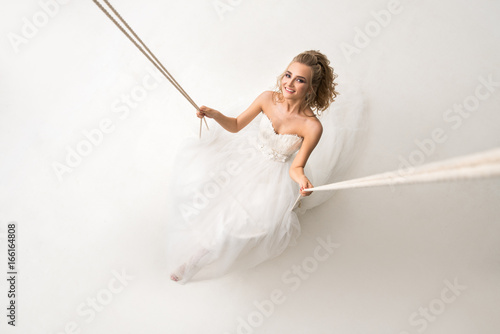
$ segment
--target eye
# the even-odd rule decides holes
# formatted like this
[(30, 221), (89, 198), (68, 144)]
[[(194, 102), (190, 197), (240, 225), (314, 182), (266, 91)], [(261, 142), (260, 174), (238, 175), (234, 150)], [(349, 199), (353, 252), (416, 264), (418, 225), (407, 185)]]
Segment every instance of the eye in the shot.
[(291, 77), (290, 74), (286, 73), (285, 76), (286, 78), (290, 78)]
[(302, 83), (306, 82), (305, 81), (301, 79), (297, 79), (298, 82)]

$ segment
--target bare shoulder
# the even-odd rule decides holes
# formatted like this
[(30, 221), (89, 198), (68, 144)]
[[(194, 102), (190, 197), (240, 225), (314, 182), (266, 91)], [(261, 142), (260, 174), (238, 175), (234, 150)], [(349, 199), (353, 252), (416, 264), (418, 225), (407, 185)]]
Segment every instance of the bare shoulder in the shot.
[(267, 105), (271, 103), (272, 103), (273, 99), (273, 91), (263, 91), (258, 97), (259, 100), (261, 101), (262, 105)]
[(323, 131), (323, 127), (321, 123), (317, 117), (304, 117), (305, 119), (303, 124), (304, 137), (310, 137), (314, 139), (315, 138), (319, 139), (321, 136)]
[(257, 97), (254, 102), (254, 105), (259, 108), (259, 112), (263, 110), (267, 110), (271, 108), (272, 103), (273, 99), (273, 92), (271, 91), (265, 91), (260, 94)]
[(268, 90), (266, 91), (265, 91), (262, 93), (261, 94), (262, 97), (268, 98), (272, 98), (274, 93), (273, 91)]

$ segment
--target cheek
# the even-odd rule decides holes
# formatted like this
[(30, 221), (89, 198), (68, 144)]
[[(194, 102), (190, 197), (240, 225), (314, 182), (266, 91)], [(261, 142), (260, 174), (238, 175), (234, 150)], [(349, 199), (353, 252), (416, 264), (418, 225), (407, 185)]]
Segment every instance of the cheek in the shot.
[(308, 90), (308, 86), (305, 84), (301, 84), (300, 87), (300, 91), (306, 93)]

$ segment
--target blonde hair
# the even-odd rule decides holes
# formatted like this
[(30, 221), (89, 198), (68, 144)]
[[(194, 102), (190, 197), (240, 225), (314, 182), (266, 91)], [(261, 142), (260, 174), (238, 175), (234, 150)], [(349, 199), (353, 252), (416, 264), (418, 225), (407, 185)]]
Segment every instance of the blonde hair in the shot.
[[(329, 66), (330, 62), (325, 55), (318, 51), (314, 50), (310, 50), (301, 53), (293, 58), (293, 59), (289, 66), (294, 62), (297, 62), (309, 66), (312, 70), (312, 79), (310, 87), (310, 90), (306, 96), (304, 107), (309, 107), (319, 115), (321, 111), (326, 110), (339, 94), (335, 89), (337, 83), (333, 81), (339, 76), (334, 73), (333, 67)], [(273, 96), (275, 100), (281, 102), (284, 100), (281, 88), (281, 81), (286, 73), (286, 69), (277, 79), (277, 84)]]

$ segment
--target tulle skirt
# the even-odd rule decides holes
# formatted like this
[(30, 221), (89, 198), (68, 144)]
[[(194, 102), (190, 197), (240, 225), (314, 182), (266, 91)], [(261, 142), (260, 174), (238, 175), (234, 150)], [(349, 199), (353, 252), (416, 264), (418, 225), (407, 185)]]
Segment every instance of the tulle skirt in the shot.
[[(190, 138), (181, 145), (176, 155), (174, 169), (169, 187), (173, 195), (169, 200), (169, 212), (167, 226), (167, 265), (169, 270), (180, 274), (182, 283), (192, 280), (199, 280), (217, 277), (233, 270), (249, 268), (281, 254), (288, 245), (293, 244), (301, 232), (298, 218), (292, 207), (299, 193), (299, 185), (289, 177), (289, 171), (293, 157), (285, 162), (274, 161), (265, 156), (256, 145), (258, 128), (250, 126), (237, 134), (227, 133), (215, 123), (202, 139)], [(256, 118), (251, 124), (259, 124)]]

